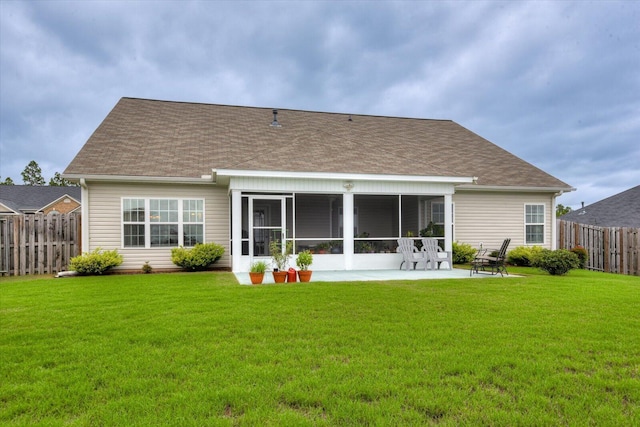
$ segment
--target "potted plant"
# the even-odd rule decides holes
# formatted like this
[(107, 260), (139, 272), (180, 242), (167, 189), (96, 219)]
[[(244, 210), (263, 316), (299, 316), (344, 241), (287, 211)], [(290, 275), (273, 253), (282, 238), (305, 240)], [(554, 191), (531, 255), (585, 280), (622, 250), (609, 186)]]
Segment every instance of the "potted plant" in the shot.
[(308, 270), (309, 266), (312, 264), (313, 258), (312, 254), (307, 250), (306, 250), (299, 253), (296, 260), (296, 263), (299, 268), (298, 274), (300, 282), (309, 282), (311, 277), (312, 271)]
[(263, 282), (264, 276), (267, 266), (266, 261), (256, 261), (251, 265), (249, 274), (251, 279), (252, 284), (257, 285), (255, 284), (260, 284)]
[(327, 242), (323, 242), (316, 245), (316, 250), (317, 250), (319, 254), (326, 254), (330, 249), (330, 243)]
[(279, 283), (283, 283), (286, 281), (287, 273), (286, 268), (288, 263), (288, 259), (292, 252), (293, 245), (291, 241), (286, 242), (283, 250), (280, 241), (272, 240), (270, 244), (270, 251), (272, 258), (274, 267), (273, 272), (274, 282)]
[(421, 237), (440, 237), (444, 236), (444, 231), (443, 226), (438, 224), (434, 224), (433, 221), (430, 221), (427, 226), (426, 228), (422, 229), (419, 233)]

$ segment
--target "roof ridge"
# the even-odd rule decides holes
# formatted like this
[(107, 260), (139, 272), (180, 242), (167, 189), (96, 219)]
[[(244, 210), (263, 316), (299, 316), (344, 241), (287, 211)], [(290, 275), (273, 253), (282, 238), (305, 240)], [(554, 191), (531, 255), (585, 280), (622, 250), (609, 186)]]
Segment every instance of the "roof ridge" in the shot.
[(426, 121), (451, 122), (456, 123), (451, 119), (444, 119), (400, 116), (360, 113), (337, 112), (317, 110), (301, 109), (282, 107), (266, 107), (231, 104), (221, 104), (192, 101), (184, 101), (164, 100), (147, 98), (129, 97), (122, 97), (121, 100), (132, 100), (174, 104), (202, 105), (204, 106), (221, 107), (238, 108), (256, 110), (270, 110), (287, 111), (303, 113), (330, 115), (335, 115), (355, 117), (383, 118), (409, 120)]

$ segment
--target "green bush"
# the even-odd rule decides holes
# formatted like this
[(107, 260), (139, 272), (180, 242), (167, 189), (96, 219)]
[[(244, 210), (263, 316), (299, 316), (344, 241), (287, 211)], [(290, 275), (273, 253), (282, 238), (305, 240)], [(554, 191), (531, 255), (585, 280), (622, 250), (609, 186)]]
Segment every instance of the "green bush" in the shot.
[(470, 263), (474, 258), (478, 250), (469, 244), (464, 243), (452, 242), (452, 260), (454, 264), (461, 264)]
[(153, 269), (151, 265), (150, 265), (148, 261), (147, 261), (143, 264), (142, 268), (142, 272), (146, 274), (148, 274), (152, 273)]
[(186, 270), (195, 271), (204, 270), (220, 258), (224, 253), (224, 249), (222, 246), (215, 243), (207, 243), (205, 244), (197, 244), (192, 248), (188, 249), (181, 247), (172, 249), (171, 254), (171, 259), (174, 264)]
[(540, 254), (533, 262), (533, 266), (545, 271), (552, 275), (563, 275), (572, 269), (579, 268), (580, 266), (580, 262), (578, 256), (574, 253), (568, 250), (564, 249), (553, 250), (543, 249)]
[(100, 248), (96, 248), (94, 251), (74, 257), (70, 260), (69, 268), (81, 275), (100, 275), (112, 268), (121, 265), (123, 261), (123, 257), (118, 253), (116, 249), (102, 252)]
[(587, 265), (588, 258), (589, 258), (587, 250), (584, 247), (580, 246), (576, 246), (570, 250), (572, 252), (577, 255), (580, 263), (580, 268), (584, 269)]
[(507, 257), (507, 263), (518, 266), (528, 267), (532, 266), (535, 260), (542, 252), (543, 248), (539, 246), (519, 246), (508, 252)]

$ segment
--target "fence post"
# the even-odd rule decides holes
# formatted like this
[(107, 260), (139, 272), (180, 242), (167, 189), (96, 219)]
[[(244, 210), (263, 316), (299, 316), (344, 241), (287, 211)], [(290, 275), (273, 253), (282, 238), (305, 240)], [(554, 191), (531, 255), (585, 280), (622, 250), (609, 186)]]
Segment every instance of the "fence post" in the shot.
[(627, 243), (627, 228), (620, 228), (620, 267), (619, 272), (623, 274), (629, 274), (629, 270), (627, 264), (627, 252), (628, 248)]
[(611, 247), (609, 244), (609, 230), (605, 230), (603, 234), (603, 238), (602, 245), (604, 249), (604, 264), (602, 269), (608, 273), (612, 272), (611, 271), (611, 265), (610, 261), (611, 257)]

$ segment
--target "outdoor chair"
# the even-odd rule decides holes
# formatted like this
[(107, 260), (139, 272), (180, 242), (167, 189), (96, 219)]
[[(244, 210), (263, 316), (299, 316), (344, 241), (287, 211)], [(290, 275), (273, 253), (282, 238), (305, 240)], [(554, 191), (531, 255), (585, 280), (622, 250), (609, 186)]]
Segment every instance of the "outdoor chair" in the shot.
[(452, 259), (452, 251), (445, 251), (440, 247), (438, 243), (438, 239), (434, 238), (422, 238), (422, 251), (426, 252), (430, 267), (433, 271), (435, 269), (437, 263), (437, 269), (440, 269), (443, 262), (446, 262), (449, 270), (451, 270), (453, 266)]
[(500, 249), (499, 250), (487, 249), (480, 249), (472, 262), (472, 266), (470, 274), (490, 271), (491, 275), (500, 273), (502, 277), (505, 272), (508, 276), (508, 272), (506, 268), (506, 258), (507, 250), (511, 240), (510, 238), (504, 240)]
[(424, 264), (424, 269), (427, 270), (428, 256), (427, 252), (419, 250), (414, 244), (413, 239), (407, 238), (400, 238), (397, 240), (398, 244), (396, 251), (402, 254), (403, 260), (399, 268), (408, 270), (412, 269), (416, 269), (417, 264), (422, 263)]

